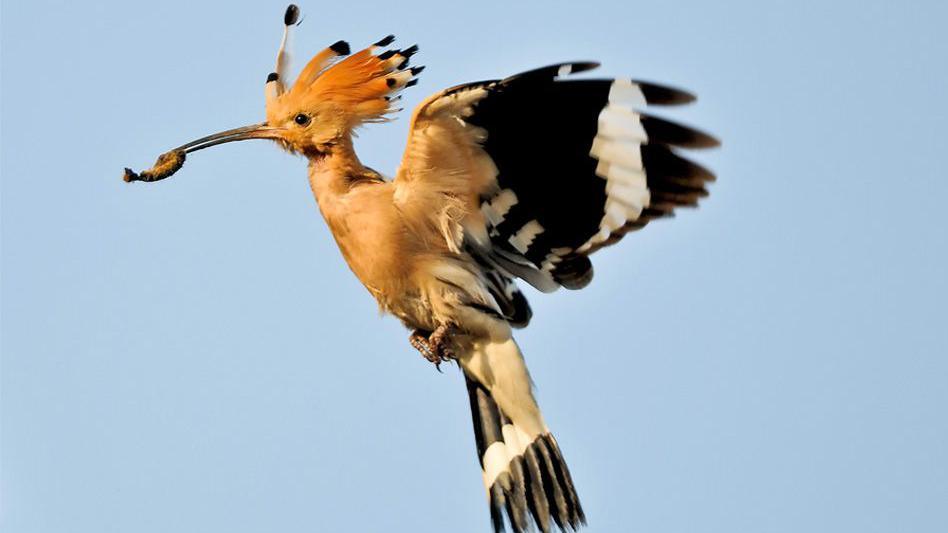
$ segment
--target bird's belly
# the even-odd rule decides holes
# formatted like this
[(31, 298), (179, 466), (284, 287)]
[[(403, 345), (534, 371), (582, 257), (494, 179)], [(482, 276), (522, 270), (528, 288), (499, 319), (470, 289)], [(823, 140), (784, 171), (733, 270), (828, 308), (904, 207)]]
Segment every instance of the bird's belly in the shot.
[(451, 255), (436, 255), (419, 258), (413, 271), (411, 291), (390, 304), (393, 313), (409, 327), (430, 331), (442, 325), (455, 326), (477, 337), (504, 338), (509, 335), (509, 326), (502, 317), (495, 301), (484, 284), (484, 280), (478, 266), (462, 257)]
[(430, 300), (418, 282), (419, 276), (415, 275), (415, 269), (421, 261), (410, 253), (406, 253), (406, 247), (394, 247), (378, 242), (359, 242), (355, 239), (350, 239), (344, 242), (339, 242), (340, 249), (350, 269), (378, 302), (381, 311), (395, 316), (409, 328), (427, 330), (432, 330), (437, 327), (437, 321), (433, 318)]
[(409, 329), (416, 329), (429, 332), (433, 331), (440, 325), (436, 318), (429, 301), (416, 293), (411, 294), (404, 294), (394, 300), (385, 302), (379, 301), (380, 305), (383, 309), (397, 318)]

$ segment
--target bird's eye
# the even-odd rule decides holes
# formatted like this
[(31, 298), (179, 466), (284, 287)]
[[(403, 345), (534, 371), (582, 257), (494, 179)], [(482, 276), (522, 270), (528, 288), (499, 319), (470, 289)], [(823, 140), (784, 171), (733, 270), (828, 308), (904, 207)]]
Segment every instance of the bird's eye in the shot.
[(295, 116), (294, 120), (297, 124), (301, 126), (305, 126), (310, 123), (311, 119), (308, 115), (301, 113)]

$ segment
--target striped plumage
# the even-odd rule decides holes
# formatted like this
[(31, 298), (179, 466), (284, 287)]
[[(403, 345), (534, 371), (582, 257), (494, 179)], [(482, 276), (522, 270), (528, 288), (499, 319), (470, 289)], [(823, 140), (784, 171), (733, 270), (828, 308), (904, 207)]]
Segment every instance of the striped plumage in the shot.
[[(676, 89), (624, 79), (565, 79), (568, 75), (597, 67), (596, 63), (567, 63), (533, 70), (504, 79), (460, 85), (429, 98), (417, 109), (405, 159), (395, 182), (396, 194), (419, 181), (449, 200), (465, 199), (470, 204), (457, 224), (443, 232), (445, 239), (471, 258), (485, 274), (495, 296), (501, 316), (513, 327), (525, 327), (530, 318), (530, 306), (510, 278), (520, 278), (542, 291), (584, 288), (593, 278), (589, 255), (654, 219), (671, 215), (676, 207), (693, 206), (708, 193), (704, 185), (713, 179), (711, 172), (679, 155), (676, 149), (716, 147), (717, 141), (704, 133), (640, 112), (647, 105), (677, 105), (694, 101), (694, 96)], [(462, 358), (471, 404), (476, 439), (495, 530), (503, 530), (505, 514), (513, 531), (524, 531), (533, 523), (546, 532), (554, 524), (564, 529), (577, 528), (586, 520), (559, 447), (535, 410), (543, 430), (522, 430), (498, 403)], [(473, 153), (460, 161), (465, 170), (458, 172), (451, 162), (438, 164), (435, 172), (428, 171), (433, 157), (454, 146), (470, 147)], [(428, 137), (451, 139), (446, 147)], [(445, 214), (438, 214), (432, 222), (444, 221)], [(532, 395), (521, 400), (534, 406)]]
[(456, 360), (464, 374), (471, 405), (477, 451), (495, 532), (509, 525), (513, 531), (579, 528), (586, 520), (568, 468), (533, 396), (530, 376), (510, 328), (526, 327), (533, 313), (514, 280), (521, 279), (542, 291), (583, 288), (592, 280), (591, 254), (654, 219), (671, 215), (676, 207), (697, 205), (713, 175), (681, 155), (681, 149), (717, 146), (713, 137), (641, 111), (646, 107), (686, 104), (695, 98), (680, 90), (627, 79), (578, 79), (570, 76), (597, 67), (591, 62), (566, 63), (532, 70), (503, 79), (464, 84), (436, 93), (415, 108), (403, 161), (393, 181), (360, 163), (352, 144), (352, 130), (365, 123), (389, 121), (400, 91), (415, 84), (422, 67), (408, 66), (418, 48), (386, 49), (395, 39), (390, 35), (356, 54), (341, 40), (315, 55), (292, 84), (287, 78), (286, 37), (300, 15), (293, 5), (288, 9), (276, 69), (266, 80), (267, 122), (198, 139), (162, 156), (177, 165), (172, 169), (126, 174), (126, 181), (157, 181), (171, 175), (184, 161), (185, 154), (221, 143), (252, 138), (266, 138), (309, 159), (309, 180), (318, 205), (349, 267), (385, 311), (397, 316), (412, 332), (411, 343), (432, 361)]
[(501, 80), (463, 85), (444, 92), (443, 98), (457, 97), (458, 93), (473, 92), (478, 94), (459, 114), (468, 125), (483, 129), (486, 134), (482, 147), (498, 169), (495, 179), (480, 196), (480, 208), (486, 218), (490, 243), (470, 242), (470, 250), (546, 292), (561, 287), (580, 289), (592, 279), (592, 266), (587, 256), (602, 247), (617, 242), (626, 232), (643, 227), (649, 220), (670, 215), (675, 207), (697, 205), (698, 198), (708, 195), (704, 184), (714, 178), (710, 172), (673, 152), (675, 147), (698, 148), (716, 146), (716, 141), (706, 134), (637, 111), (647, 105), (676, 105), (694, 101), (693, 96), (680, 90), (629, 80), (562, 80), (563, 76), (597, 67), (593, 62), (549, 66)]
[(530, 440), (520, 439), (517, 428), (497, 405), (490, 392), (477, 379), (465, 374), (472, 414), (476, 445), (490, 504), (491, 521), (495, 531), (503, 531), (505, 513), (514, 531), (528, 530), (532, 519), (542, 531), (548, 531), (553, 523), (562, 528), (576, 528), (585, 522), (585, 517), (566, 464), (552, 435), (548, 432)]

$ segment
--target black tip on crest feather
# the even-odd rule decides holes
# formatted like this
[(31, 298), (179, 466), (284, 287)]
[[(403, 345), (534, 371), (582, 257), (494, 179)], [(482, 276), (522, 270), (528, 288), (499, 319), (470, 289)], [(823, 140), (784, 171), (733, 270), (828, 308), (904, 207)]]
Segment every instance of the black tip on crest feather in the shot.
[(390, 44), (395, 41), (395, 36), (390, 34), (382, 39), (374, 43), (374, 46), (386, 46)]
[(395, 55), (396, 51), (392, 50), (388, 50), (378, 55), (378, 59), (383, 61), (388, 59)]
[(407, 87), (411, 87), (417, 84), (418, 83), (418, 79), (412, 79), (405, 84), (406, 89)]
[(409, 58), (413, 55), (418, 52), (419, 48), (417, 44), (415, 44), (406, 49), (399, 52), (401, 56), (406, 57), (404, 58)]
[(412, 67), (410, 70), (413, 76), (418, 74), (422, 72), (425, 68), (425, 67), (426, 66), (422, 65), (420, 66)]
[(275, 81), (277, 81), (279, 77), (277, 73), (276, 72), (272, 72), (268, 74), (266, 81), (268, 83)]
[(300, 11), (298, 7), (294, 4), (289, 4), (285, 11), (284, 18), (284, 25), (289, 26), (297, 23), (299, 19)]
[(339, 55), (345, 56), (350, 54), (351, 50), (349, 44), (343, 40), (339, 40), (333, 44), (329, 47), (332, 51)]

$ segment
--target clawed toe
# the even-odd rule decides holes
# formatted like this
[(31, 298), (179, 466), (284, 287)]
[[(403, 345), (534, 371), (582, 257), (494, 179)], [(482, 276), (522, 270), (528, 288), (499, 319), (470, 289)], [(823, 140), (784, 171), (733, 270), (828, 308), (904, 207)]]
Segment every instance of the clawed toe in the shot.
[(437, 370), (440, 372), (440, 364), (447, 361), (455, 360), (456, 356), (452, 349), (449, 334), (451, 330), (450, 326), (442, 325), (429, 335), (420, 330), (414, 330), (410, 336), (409, 341), (412, 346), (421, 353), (424, 358), (435, 365)]

